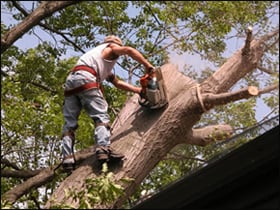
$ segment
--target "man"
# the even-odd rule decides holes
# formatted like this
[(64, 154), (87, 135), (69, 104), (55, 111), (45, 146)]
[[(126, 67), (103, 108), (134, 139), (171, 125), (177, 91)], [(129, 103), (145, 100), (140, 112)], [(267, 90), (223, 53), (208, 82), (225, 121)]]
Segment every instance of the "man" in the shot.
[(63, 162), (62, 164), (65, 170), (73, 170), (75, 164), (74, 153), (75, 131), (78, 127), (78, 118), (81, 110), (83, 107), (95, 123), (94, 137), (97, 145), (96, 150), (96, 156), (99, 161), (103, 163), (111, 159), (121, 160), (124, 156), (113, 151), (110, 147), (110, 128), (109, 124), (110, 120), (107, 112), (108, 106), (99, 85), (105, 80), (109, 81), (117, 88), (123, 90), (141, 94), (141, 88), (132, 85), (118, 79), (112, 72), (112, 70), (120, 55), (127, 55), (144, 66), (147, 73), (153, 70), (154, 68), (144, 57), (140, 52), (133, 48), (128, 46), (123, 46), (121, 39), (112, 35), (106, 37), (103, 43), (81, 56), (76, 65), (68, 76), (65, 83), (65, 97), (63, 109), (64, 121), (65, 121), (62, 133), (62, 146)]

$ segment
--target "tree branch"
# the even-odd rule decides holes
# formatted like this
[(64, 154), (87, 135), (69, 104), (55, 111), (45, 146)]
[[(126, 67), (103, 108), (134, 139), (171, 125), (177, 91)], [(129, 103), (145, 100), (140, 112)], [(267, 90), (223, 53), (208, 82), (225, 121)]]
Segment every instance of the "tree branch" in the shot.
[[(280, 33), (276, 30), (269, 33), (269, 34), (259, 38), (260, 39), (255, 39), (250, 42), (250, 52), (249, 57), (247, 56), (244, 57), (242, 54), (244, 53), (244, 48), (238, 51), (231, 57), (213, 74), (204, 81), (201, 85), (202, 92), (221, 93), (229, 90), (236, 83), (248, 73), (255, 71), (264, 53), (266, 48), (264, 46), (266, 41), (269, 41), (269, 39)], [(247, 47), (249, 44), (249, 38), (247, 38)]]
[(201, 146), (205, 146), (210, 143), (217, 141), (221, 141), (226, 139), (230, 137), (232, 135), (233, 131), (232, 127), (229, 125), (210, 125), (212, 126), (207, 126), (203, 128), (199, 128), (195, 129), (192, 130), (193, 134), (189, 141), (189, 139), (188, 138), (188, 143), (195, 145)]
[(13, 203), (22, 196), (30, 192), (30, 189), (33, 188), (39, 187), (44, 184), (47, 183), (53, 179), (55, 175), (54, 170), (46, 169), (44, 169), (37, 175), (27, 180), (21, 184), (20, 184), (8, 191), (3, 195), (4, 200)]
[(201, 95), (201, 100), (199, 100), (201, 104), (202, 110), (206, 111), (212, 108), (213, 106), (222, 105), (235, 101), (242, 99), (246, 99), (252, 97), (271, 92), (271, 91), (276, 89), (279, 88), (279, 84), (274, 84), (272, 85), (267, 87), (261, 90), (258, 90), (258, 88), (254, 86), (250, 86), (246, 88), (241, 89), (237, 91), (229, 93), (213, 94), (210, 93)]
[(14, 170), (4, 169), (6, 170), (1, 170), (1, 177), (12, 178), (10, 177), (15, 178), (23, 178), (25, 179), (33, 177), (39, 174), (43, 169), (39, 170)]
[(214, 106), (227, 104), (227, 103), (235, 101), (242, 99), (249, 98), (255, 96), (257, 96), (259, 93), (257, 87), (253, 86), (249, 86), (249, 87), (241, 89), (237, 91), (229, 93), (213, 94), (202, 94), (202, 101), (204, 105), (204, 107), (208, 110)]
[(259, 95), (271, 92), (273, 90), (277, 90), (275, 89), (279, 88), (279, 83), (278, 83), (271, 85), (266, 87), (266, 88), (259, 90)]
[[(49, 182), (54, 179), (55, 175), (55, 171), (61, 166), (61, 163), (49, 168), (31, 171), (23, 170), (16, 171), (8, 170), (1, 171), (1, 177), (6, 177), (25, 178), (29, 178), (29, 179), (13, 188), (5, 193), (3, 196), (7, 201), (13, 203), (17, 200), (22, 196), (30, 192), (30, 189), (35, 188), (37, 188)], [(93, 155), (93, 151), (94, 147), (91, 147), (84, 150), (75, 153), (76, 167), (79, 167), (79, 164), (84, 160), (88, 158)], [(62, 173), (64, 171), (58, 171), (58, 173)]]
[(41, 20), (64, 8), (73, 4), (77, 4), (81, 1), (42, 1), (42, 3), (30, 14), (20, 23), (14, 27), (4, 35), (1, 39), (1, 54), (5, 52), (13, 43), (21, 37), (28, 31), (35, 26), (39, 24)]
[(278, 34), (279, 34), (279, 28), (276, 28), (276, 29), (267, 34), (263, 36), (262, 36), (260, 40), (264, 41), (264, 42), (269, 40)]
[(257, 67), (259, 70), (268, 74), (273, 74), (274, 72), (270, 70), (265, 68), (265, 67), (258, 65)]
[[(6, 166), (11, 167), (16, 170), (19, 170), (19, 168), (15, 163), (11, 163), (8, 159), (4, 158), (1, 158), (1, 164), (4, 164)], [(2, 177), (2, 172), (3, 172), (1, 169), (1, 175)]]
[(249, 54), (250, 50), (250, 44), (252, 40), (252, 27), (248, 27), (247, 30), (247, 35), (244, 48), (242, 50), (242, 56), (247, 56)]

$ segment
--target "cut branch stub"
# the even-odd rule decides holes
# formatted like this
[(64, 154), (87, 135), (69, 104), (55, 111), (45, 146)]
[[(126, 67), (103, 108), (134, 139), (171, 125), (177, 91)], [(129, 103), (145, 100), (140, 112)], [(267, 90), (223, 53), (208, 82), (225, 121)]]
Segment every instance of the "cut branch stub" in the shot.
[(254, 86), (249, 86), (248, 89), (248, 93), (253, 96), (257, 96), (259, 93), (258, 88)]

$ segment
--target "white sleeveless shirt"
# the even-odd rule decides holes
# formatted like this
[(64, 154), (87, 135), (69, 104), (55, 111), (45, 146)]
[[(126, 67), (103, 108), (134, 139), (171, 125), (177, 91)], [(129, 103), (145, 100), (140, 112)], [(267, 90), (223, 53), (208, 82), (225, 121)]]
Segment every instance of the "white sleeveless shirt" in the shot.
[(107, 78), (111, 73), (114, 66), (117, 61), (117, 59), (115, 60), (107, 60), (103, 58), (102, 57), (102, 51), (107, 47), (109, 43), (104, 43), (94, 48), (82, 55), (79, 59), (77, 63), (77, 65), (86, 65), (92, 68), (96, 71), (99, 76), (100, 82), (101, 82)]

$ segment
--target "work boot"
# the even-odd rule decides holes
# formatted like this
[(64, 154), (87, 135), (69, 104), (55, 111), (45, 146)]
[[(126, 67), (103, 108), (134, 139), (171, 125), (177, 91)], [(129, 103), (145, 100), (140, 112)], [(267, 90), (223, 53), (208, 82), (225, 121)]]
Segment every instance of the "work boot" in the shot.
[(104, 163), (102, 162), (107, 162), (109, 159), (109, 152), (107, 147), (105, 146), (97, 146), (96, 151), (96, 157), (98, 161)]
[(69, 155), (71, 156), (64, 157), (63, 161), (62, 162), (62, 166), (64, 171), (68, 173), (72, 172), (75, 168), (75, 160), (73, 156), (74, 155)]
[(96, 155), (98, 160), (103, 163), (105, 162), (112, 161), (114, 162), (122, 160), (123, 157), (124, 159), (124, 155), (117, 153), (110, 148), (110, 146), (98, 146), (96, 149)]
[(125, 156), (123, 154), (115, 152), (111, 147), (108, 147), (109, 155), (110, 162), (111, 161), (118, 161), (122, 160)]

